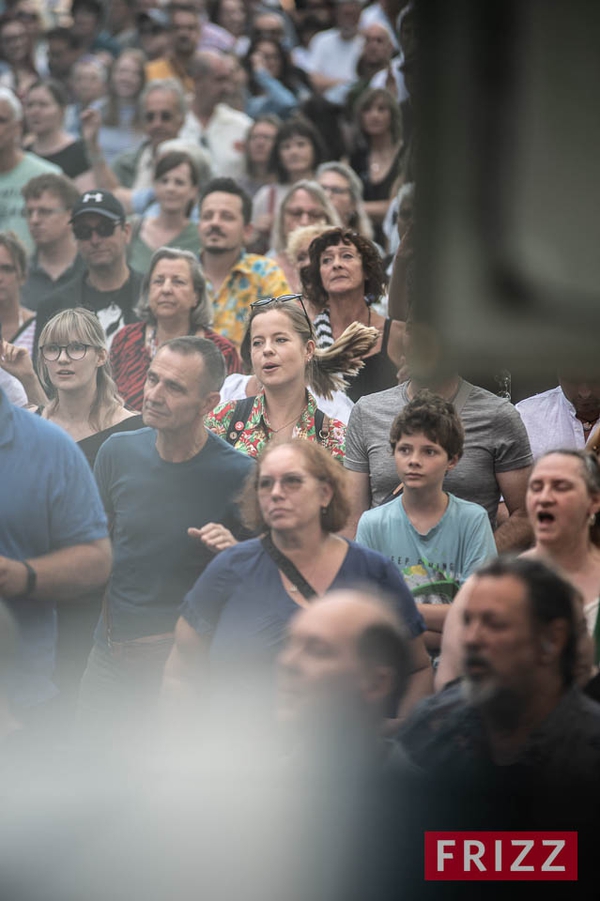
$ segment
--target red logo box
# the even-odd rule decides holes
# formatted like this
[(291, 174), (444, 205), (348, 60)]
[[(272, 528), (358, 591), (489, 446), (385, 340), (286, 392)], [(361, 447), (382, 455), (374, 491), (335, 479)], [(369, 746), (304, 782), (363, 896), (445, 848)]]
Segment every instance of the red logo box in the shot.
[(430, 881), (576, 881), (578, 877), (577, 866), (577, 832), (500, 832), (486, 831), (482, 832), (425, 832), (425, 880)]

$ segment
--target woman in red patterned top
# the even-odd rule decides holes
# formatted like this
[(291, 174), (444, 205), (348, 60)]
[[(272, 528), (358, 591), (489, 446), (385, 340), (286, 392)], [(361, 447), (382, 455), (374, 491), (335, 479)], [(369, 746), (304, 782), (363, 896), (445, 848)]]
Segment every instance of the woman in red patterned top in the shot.
[(155, 252), (143, 284), (141, 297), (135, 311), (142, 321), (125, 326), (116, 334), (111, 346), (110, 359), (119, 393), (131, 409), (142, 410), (143, 389), (149, 364), (161, 344), (169, 339), (186, 335), (194, 335), (212, 340), (219, 348), (224, 356), (229, 374), (243, 371), (237, 350), (231, 341), (211, 329), (212, 311), (206, 292), (204, 275), (199, 262), (191, 252), (163, 247)]
[(377, 331), (354, 323), (332, 346), (323, 351), (317, 348), (311, 323), (302, 306), (297, 303), (301, 295), (287, 295), (251, 304), (249, 321), (242, 345), (242, 356), (262, 386), (262, 391), (254, 398), (250, 409), (243, 422), (235, 420), (236, 401), (219, 404), (206, 418), (206, 426), (220, 436), (225, 438), (237, 449), (253, 457), (257, 456), (268, 441), (288, 441), (294, 437), (320, 442), (336, 458), (343, 459), (345, 448), (345, 426), (341, 421), (327, 418), (318, 426), (319, 416), (314, 398), (306, 388), (307, 384), (320, 394), (328, 398), (333, 390), (345, 386), (343, 374), (354, 374), (362, 364), (360, 358), (377, 340)]

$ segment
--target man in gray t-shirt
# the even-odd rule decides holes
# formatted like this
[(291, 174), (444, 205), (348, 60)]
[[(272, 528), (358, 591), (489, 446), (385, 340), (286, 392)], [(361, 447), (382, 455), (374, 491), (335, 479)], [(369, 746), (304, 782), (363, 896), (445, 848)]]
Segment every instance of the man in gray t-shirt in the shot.
[[(504, 498), (510, 518), (497, 529), (495, 536), (498, 549), (504, 551), (527, 546), (530, 534), (525, 511), (525, 492), (532, 459), (528, 437), (520, 416), (511, 403), (455, 376), (438, 391), (454, 403), (465, 430), (464, 454), (456, 467), (446, 477), (444, 488), (457, 496), (482, 505), (487, 511), (494, 529), (500, 496)], [(359, 516), (368, 508), (379, 505), (398, 485), (398, 478), (389, 442), (389, 433), (393, 419), (418, 390), (416, 382), (406, 382), (399, 386), (361, 398), (352, 409), (347, 429), (345, 462), (352, 499), (352, 513), (347, 534), (354, 535)]]

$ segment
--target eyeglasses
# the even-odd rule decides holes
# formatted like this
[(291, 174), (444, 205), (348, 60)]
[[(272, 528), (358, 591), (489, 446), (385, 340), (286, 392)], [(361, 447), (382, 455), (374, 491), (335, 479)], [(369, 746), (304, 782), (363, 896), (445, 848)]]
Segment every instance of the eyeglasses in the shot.
[(85, 357), (87, 351), (92, 345), (86, 344), (79, 342), (71, 342), (66, 345), (60, 345), (52, 343), (41, 346), (40, 351), (45, 361), (49, 362), (53, 362), (58, 360), (63, 350), (67, 353), (68, 357), (73, 361), (79, 361)]
[(322, 210), (310, 210), (299, 208), (287, 208), (284, 210), (284, 214), (295, 220), (299, 220), (305, 215), (311, 223), (316, 223), (326, 220), (326, 213)]
[(24, 208), (22, 211), (22, 216), (27, 219), (33, 218), (36, 214), (42, 218), (48, 218), (55, 213), (66, 212), (66, 208), (62, 207), (56, 208), (47, 208), (41, 207), (39, 208)]
[(350, 189), (346, 187), (325, 185), (321, 185), (324, 191), (335, 196), (340, 196), (349, 193)]
[(286, 493), (292, 493), (296, 492), (303, 486), (306, 481), (305, 477), (292, 473), (282, 475), (278, 480), (268, 476), (259, 477), (257, 489), (259, 494), (265, 494), (270, 493), (277, 482), (279, 482), (280, 488)]
[(162, 110), (158, 111), (146, 111), (144, 115), (145, 121), (149, 123), (156, 119), (162, 122), (169, 122), (173, 120), (174, 115), (172, 111), (166, 110)]
[(81, 223), (73, 223), (72, 228), (74, 236), (77, 240), (86, 241), (90, 240), (94, 232), (99, 238), (104, 238), (112, 236), (116, 229), (118, 222), (106, 219), (95, 225), (88, 225)]
[(250, 303), (251, 310), (267, 306), (274, 303), (284, 303), (294, 301), (299, 301), (301, 307), (307, 322), (311, 335), (313, 331), (313, 327), (304, 304), (302, 294), (286, 294), (281, 296), (260, 299)]

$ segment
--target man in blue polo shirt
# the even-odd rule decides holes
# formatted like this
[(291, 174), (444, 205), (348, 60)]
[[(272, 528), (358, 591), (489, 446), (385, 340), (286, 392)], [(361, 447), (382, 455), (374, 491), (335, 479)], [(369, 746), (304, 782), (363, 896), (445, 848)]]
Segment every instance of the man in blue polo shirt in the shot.
[(27, 710), (50, 699), (57, 691), (51, 680), (56, 642), (55, 601), (76, 601), (91, 590), (102, 586), (110, 575), (111, 553), (106, 519), (94, 480), (84, 456), (64, 430), (35, 415), (12, 405), (0, 388), (0, 593), (17, 620), (20, 634), (20, 646), (10, 693), (17, 714), (27, 721)]

